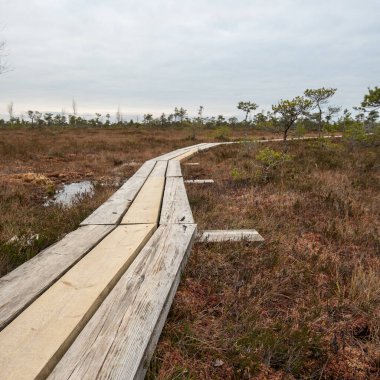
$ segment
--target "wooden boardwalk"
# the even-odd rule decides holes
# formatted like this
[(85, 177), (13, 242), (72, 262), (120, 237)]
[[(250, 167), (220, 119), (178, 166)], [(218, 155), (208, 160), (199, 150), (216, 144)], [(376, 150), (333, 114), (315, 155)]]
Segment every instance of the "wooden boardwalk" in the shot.
[(12, 272), (0, 279), (0, 369), (1, 379), (91, 379), (100, 378), (123, 379), (142, 379), (164, 324), (179, 282), (181, 272), (196, 235), (196, 228), (188, 200), (181, 171), (180, 162), (198, 152), (220, 144), (204, 143), (177, 150), (148, 161), (117, 191), (103, 204), (81, 223), (80, 227)]
[(150, 359), (158, 340), (180, 280), (180, 276), (195, 237), (197, 228), (192, 215), (182, 176), (180, 162), (199, 152), (226, 143), (203, 143), (174, 151), (145, 162), (133, 176), (101, 206), (82, 222), (80, 227), (12, 272), (0, 279), (0, 376), (1, 380), (46, 379), (143, 379)]

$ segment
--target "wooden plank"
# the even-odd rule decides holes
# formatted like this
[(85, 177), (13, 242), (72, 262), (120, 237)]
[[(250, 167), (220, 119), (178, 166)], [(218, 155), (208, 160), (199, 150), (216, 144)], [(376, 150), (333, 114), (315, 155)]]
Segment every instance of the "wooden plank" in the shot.
[(190, 150), (174, 158), (173, 160), (177, 160), (180, 161), (184, 160), (189, 157), (197, 153), (198, 151), (198, 149), (193, 149), (191, 150)]
[(210, 184), (214, 183), (214, 180), (210, 179), (197, 179), (193, 180), (185, 180), (185, 183), (194, 184)]
[(181, 177), (182, 175), (180, 162), (176, 160), (170, 160), (168, 163), (168, 167), (166, 175), (166, 177)]
[(216, 144), (220, 144), (218, 143), (201, 143), (199, 144), (191, 146), (194, 148), (198, 148), (196, 149), (201, 150), (203, 149), (211, 144), (211, 145)]
[(199, 146), (199, 151), (202, 151), (207, 150), (213, 147), (224, 144), (225, 143), (209, 143), (204, 145), (200, 147)]
[(139, 175), (134, 175), (104, 203), (99, 207), (88, 217), (81, 223), (82, 226), (86, 225), (105, 224), (117, 224), (133, 201), (145, 182), (146, 177)]
[(162, 160), (166, 160), (164, 161), (170, 160), (178, 156), (191, 149), (192, 148), (186, 147), (184, 148), (178, 149), (174, 151), (164, 154), (155, 158), (155, 160), (159, 161)]
[(63, 239), (39, 253), (33, 258), (5, 276), (0, 279), (0, 330), (2, 329), (18, 315), (38, 297), (42, 293), (57, 280), (92, 248), (110, 232), (113, 230), (114, 226), (84, 226), (66, 235)]
[(198, 166), (199, 164), (200, 163), (192, 162), (187, 162), (189, 163), (184, 163), (184, 165), (191, 166)]
[(197, 241), (202, 242), (216, 242), (239, 241), (264, 241), (264, 238), (255, 230), (243, 229), (241, 230), (206, 230), (199, 233), (197, 237)]
[(149, 176), (150, 177), (165, 177), (166, 171), (168, 165), (168, 161), (157, 161), (155, 166)]
[(125, 380), (136, 379), (143, 379), (150, 359), (165, 321), (180, 279), (181, 273), (192, 244), (196, 229), (196, 225), (169, 225), (159, 227), (153, 236), (85, 327), (50, 375), (49, 380), (82, 379), (121, 379)]
[(160, 224), (181, 223), (183, 224), (194, 223), (193, 217), (186, 192), (186, 191), (182, 177), (169, 177), (166, 181), (163, 202), (161, 212), (160, 220)]
[(0, 333), (0, 358), (1, 378), (17, 380), (43, 378), (47, 376), (70, 345), (123, 274), (154, 231), (156, 225), (134, 225), (132, 226), (119, 226), (113, 231), (98, 245), (35, 301)]
[(144, 177), (146, 178), (150, 174), (154, 167), (156, 163), (156, 160), (152, 159), (154, 160), (149, 160), (145, 162), (144, 163), (136, 172), (133, 176), (136, 177)]
[(165, 177), (148, 177), (148, 178), (134, 201), (123, 218), (120, 224), (133, 224), (150, 223), (157, 224), (159, 216), (165, 181)]
[(198, 150), (198, 149), (204, 146), (208, 145), (208, 143), (201, 143), (199, 144), (198, 144), (182, 148), (163, 155), (161, 156), (156, 157), (155, 160), (171, 160), (191, 150), (199, 151)]

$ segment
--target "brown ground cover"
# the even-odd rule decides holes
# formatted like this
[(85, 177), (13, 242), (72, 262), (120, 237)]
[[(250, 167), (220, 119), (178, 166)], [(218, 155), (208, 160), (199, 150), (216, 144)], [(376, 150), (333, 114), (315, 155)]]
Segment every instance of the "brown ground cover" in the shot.
[[(289, 144), (287, 156), (281, 156), (273, 166), (263, 144), (243, 144), (218, 147), (191, 159), (200, 166), (183, 166), (184, 175), (188, 178), (214, 178), (215, 185), (186, 185), (195, 219), (200, 229), (256, 228), (266, 240), (259, 245), (250, 243), (196, 243), (191, 255), (165, 327), (147, 375), (149, 379), (380, 379), (380, 192), (380, 158), (378, 146), (349, 144), (339, 141), (303, 141)], [(270, 148), (281, 153), (283, 145), (271, 143)]]
[[(300, 378), (323, 379), (379, 379), (380, 348), (379, 167), (379, 147), (332, 142), (305, 141), (289, 144), (288, 152), (274, 165), (261, 152), (265, 146), (258, 144), (245, 144), (220, 147), (194, 157), (202, 165), (182, 167), (186, 178), (214, 178), (215, 185), (188, 185), (187, 189), (195, 218), (200, 229), (256, 228), (267, 240), (258, 246), (246, 243), (195, 244), (178, 293), (148, 374), (148, 379), (285, 379)], [(194, 141), (190, 130), (182, 129), (165, 130), (144, 128), (129, 129), (78, 129), (0, 130), (0, 273), (4, 274), (75, 228), (147, 159), (180, 147), (206, 141), (244, 138), (247, 131), (199, 130)], [(83, 197), (70, 208), (53, 205), (44, 208), (45, 199), (65, 183), (87, 179), (95, 182), (94, 197)], [(282, 152), (282, 144), (270, 144), (271, 149)], [(265, 134), (256, 133), (258, 139)]]

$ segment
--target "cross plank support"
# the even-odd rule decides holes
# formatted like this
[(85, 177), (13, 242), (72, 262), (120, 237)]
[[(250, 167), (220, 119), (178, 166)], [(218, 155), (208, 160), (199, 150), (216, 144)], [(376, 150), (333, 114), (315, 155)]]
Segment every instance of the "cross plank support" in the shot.
[(183, 181), (186, 183), (193, 184), (210, 184), (214, 183), (214, 180), (212, 179), (196, 179), (194, 180), (187, 180)]
[(237, 242), (240, 241), (261, 242), (265, 240), (256, 230), (243, 229), (241, 230), (210, 230), (200, 231), (197, 235), (197, 241), (205, 243), (210, 242), (229, 242), (233, 241)]

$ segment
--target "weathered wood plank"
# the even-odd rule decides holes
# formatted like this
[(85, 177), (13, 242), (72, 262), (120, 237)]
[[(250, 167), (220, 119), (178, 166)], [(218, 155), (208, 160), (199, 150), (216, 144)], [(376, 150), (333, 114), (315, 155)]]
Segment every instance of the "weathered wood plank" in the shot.
[(149, 176), (150, 177), (165, 177), (166, 171), (168, 165), (168, 161), (157, 161), (155, 166)]
[(160, 161), (160, 160), (164, 160), (165, 161), (170, 160), (176, 157), (189, 150), (190, 149), (189, 147), (185, 147), (185, 148), (178, 149), (174, 151), (164, 154), (155, 158), (155, 160)]
[(180, 223), (185, 224), (194, 223), (194, 221), (192, 213), (188, 199), (182, 177), (170, 177), (166, 179), (166, 181), (163, 202), (161, 210), (160, 223), (161, 224)]
[(133, 224), (150, 223), (157, 224), (159, 216), (165, 181), (165, 177), (148, 177), (148, 178), (132, 204), (123, 218), (120, 224)]
[(156, 160), (152, 159), (154, 160), (149, 160), (145, 162), (144, 163), (136, 172), (133, 176), (138, 177), (144, 177), (146, 178), (150, 174), (154, 167), (156, 163)]
[(180, 162), (176, 160), (170, 160), (168, 163), (168, 167), (166, 175), (166, 177), (181, 177), (182, 175)]
[(50, 375), (49, 380), (82, 379), (143, 379), (146, 370), (146, 366), (152, 354), (160, 334), (180, 279), (180, 275), (191, 247), (196, 229), (196, 225), (170, 225), (159, 227), (153, 236), (85, 327)]
[(196, 149), (201, 150), (206, 147), (210, 145), (211, 144), (220, 144), (218, 143), (199, 143), (201, 144), (197, 144), (192, 146), (194, 148), (198, 148)]
[(201, 143), (199, 144), (198, 144), (182, 148), (176, 150), (166, 154), (157, 157), (154, 159), (158, 161), (161, 160), (171, 160), (191, 150), (199, 151), (197, 150), (209, 144), (207, 143)]
[(215, 242), (238, 241), (264, 241), (264, 238), (255, 230), (243, 229), (241, 230), (209, 230), (201, 231), (197, 236), (197, 241), (202, 242)]
[(44, 378), (49, 374), (60, 358), (120, 278), (155, 230), (155, 225), (134, 225), (132, 226), (119, 226), (113, 231), (90, 252), (36, 300), (22, 313), (0, 333), (0, 358), (1, 378), (6, 379), (27, 379)]
[(61, 240), (55, 244), (47, 248), (28, 261), (0, 279), (0, 331), (28, 306), (41, 294), (76, 263), (114, 228), (114, 226), (84, 226), (68, 234)]
[(214, 183), (214, 180), (210, 179), (197, 179), (193, 180), (185, 180), (185, 183), (194, 184), (210, 184)]
[(127, 181), (104, 203), (99, 207), (88, 217), (81, 223), (82, 226), (86, 225), (105, 224), (117, 224), (133, 201), (147, 178), (140, 174), (141, 175), (134, 175)]
[(198, 151), (198, 149), (194, 149), (190, 150), (174, 158), (173, 159), (173, 160), (177, 160), (180, 161), (184, 160), (189, 157), (197, 153)]
[(225, 143), (209, 143), (207, 144), (202, 145), (204, 146), (199, 147), (199, 151), (202, 151), (207, 150), (215, 146), (221, 145)]
[(197, 166), (201, 164), (194, 162), (187, 162), (189, 163), (184, 163), (184, 165), (191, 166)]

